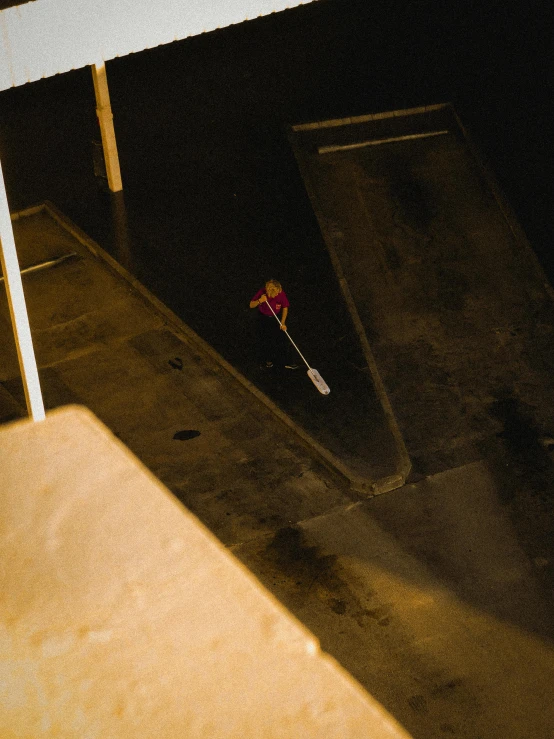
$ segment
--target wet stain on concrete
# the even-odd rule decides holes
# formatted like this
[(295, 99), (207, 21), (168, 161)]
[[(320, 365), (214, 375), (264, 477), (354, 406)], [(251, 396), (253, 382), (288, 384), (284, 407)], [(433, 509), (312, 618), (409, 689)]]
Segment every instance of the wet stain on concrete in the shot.
[[(437, 706), (450, 712), (443, 717), (448, 718), (453, 718), (453, 711), (458, 715), (476, 714), (481, 708), (473, 693), (471, 686), (466, 686), (464, 678), (454, 677), (436, 683), (430, 687), (430, 690), (425, 690), (407, 697), (407, 702), (414, 714), (422, 715), (437, 715)], [(455, 724), (444, 720), (438, 727), (442, 734), (455, 735), (459, 732)], [(466, 691), (466, 687), (471, 688)]]
[(168, 362), (170, 366), (174, 369), (176, 369), (182, 371), (183, 369), (183, 362), (181, 358), (176, 356), (173, 360), (169, 360)]
[(391, 272), (396, 272), (402, 268), (402, 262), (399, 251), (395, 246), (394, 242), (386, 242), (382, 245), (388, 267)]
[(497, 438), (501, 441), (508, 460), (508, 464), (515, 484), (503, 486), (504, 502), (510, 502), (514, 497), (518, 487), (523, 487), (539, 496), (544, 503), (551, 502), (554, 495), (554, 464), (544, 439), (550, 437), (533, 419), (532, 410), (518, 399), (508, 394), (499, 396), (491, 405), (490, 413), (502, 423), (502, 431), (497, 434)]
[(459, 687), (463, 684), (462, 680), (458, 678), (454, 678), (443, 683), (435, 685), (431, 691), (431, 695), (434, 697), (448, 697), (451, 695), (452, 691)]
[(398, 176), (392, 180), (390, 189), (392, 197), (399, 207), (402, 221), (420, 231), (427, 231), (436, 213), (436, 207), (433, 206), (429, 193), (426, 192), (420, 180), (415, 177), (408, 177), (404, 174)]
[(408, 703), (413, 710), (417, 713), (428, 713), (428, 707), (426, 699), (423, 695), (418, 694), (412, 696), (408, 699)]
[(287, 581), (287, 591), (292, 593), (296, 605), (300, 605), (310, 596), (316, 597), (338, 615), (353, 618), (359, 626), (366, 626), (371, 618), (375, 621), (375, 616), (363, 606), (341, 577), (336, 555), (323, 555), (318, 546), (312, 546), (308, 544), (302, 531), (293, 527), (286, 527), (279, 530), (266, 547), (266, 555), (274, 564)]
[(437, 303), (446, 310), (454, 311), (456, 314), (456, 320), (459, 321), (459, 313), (463, 313), (466, 304), (466, 300), (471, 291), (471, 287), (469, 279), (459, 270), (448, 268), (440, 265), (436, 265), (436, 295), (432, 295), (432, 301), (435, 308), (437, 307)]
[(374, 609), (369, 609), (366, 614), (371, 618), (375, 620), (379, 626), (388, 626), (390, 622), (390, 618), (387, 614), (386, 610), (382, 608), (378, 608)]
[(189, 440), (197, 437), (200, 435), (200, 431), (196, 430), (182, 430), (174, 433), (173, 439), (178, 440)]

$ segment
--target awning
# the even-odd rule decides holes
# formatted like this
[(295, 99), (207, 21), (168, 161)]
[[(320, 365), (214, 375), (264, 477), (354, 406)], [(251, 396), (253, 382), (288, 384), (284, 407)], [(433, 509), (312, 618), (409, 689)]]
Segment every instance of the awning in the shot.
[(25, 84), (46, 77), (158, 46), (307, 3), (314, 0), (156, 0), (34, 0), (17, 4), (0, 0), (0, 90)]

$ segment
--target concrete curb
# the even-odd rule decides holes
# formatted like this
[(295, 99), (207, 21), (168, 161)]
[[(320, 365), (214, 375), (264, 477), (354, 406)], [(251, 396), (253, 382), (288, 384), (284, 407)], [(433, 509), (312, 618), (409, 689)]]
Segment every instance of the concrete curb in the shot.
[(10, 218), (12, 221), (16, 221), (22, 218), (36, 214), (45, 208), (41, 203), (40, 205), (32, 206), (26, 209), (10, 214)]
[(35, 213), (44, 210), (65, 229), (69, 232), (95, 256), (105, 262), (107, 266), (130, 284), (157, 312), (161, 314), (174, 332), (183, 336), (235, 378), (243, 387), (260, 401), (308, 447), (332, 471), (348, 482), (354, 491), (369, 497), (399, 486), (396, 479), (383, 478), (376, 481), (362, 477), (354, 473), (333, 454), (318, 442), (296, 423), (269, 398), (230, 364), (217, 352), (110, 255), (57, 208), (53, 203), (47, 201), (31, 211)]
[(295, 132), (326, 128), (336, 127), (353, 124), (398, 117), (404, 117), (410, 115), (422, 114), (448, 108), (451, 103), (440, 103), (431, 105), (372, 114), (363, 115), (340, 119), (332, 119), (316, 122), (310, 122), (291, 126), (291, 130)]

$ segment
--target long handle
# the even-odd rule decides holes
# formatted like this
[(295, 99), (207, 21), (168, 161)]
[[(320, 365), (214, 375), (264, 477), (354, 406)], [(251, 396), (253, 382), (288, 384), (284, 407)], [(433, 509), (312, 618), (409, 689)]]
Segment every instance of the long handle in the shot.
[[(310, 371), (312, 369), (291, 337), (285, 328), (285, 333), (299, 354)], [(280, 325), (282, 324), (269, 302), (269, 300), (266, 300), (266, 303), (270, 309), (272, 313)]]

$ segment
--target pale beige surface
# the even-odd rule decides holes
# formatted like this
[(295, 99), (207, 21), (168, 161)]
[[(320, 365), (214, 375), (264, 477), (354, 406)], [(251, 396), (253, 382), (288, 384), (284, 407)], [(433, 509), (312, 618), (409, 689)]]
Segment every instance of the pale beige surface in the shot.
[(89, 411), (73, 406), (50, 413), (45, 422), (18, 421), (0, 430), (0, 487), (2, 491), (0, 541), (0, 737), (49, 737), (372, 737), (376, 739), (408, 737), (382, 708), (330, 658), (319, 651), (318, 641), (286, 612), (192, 515), (182, 508), (170, 494)]

